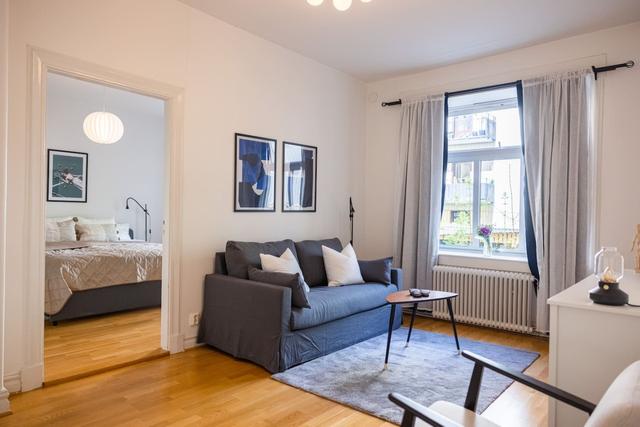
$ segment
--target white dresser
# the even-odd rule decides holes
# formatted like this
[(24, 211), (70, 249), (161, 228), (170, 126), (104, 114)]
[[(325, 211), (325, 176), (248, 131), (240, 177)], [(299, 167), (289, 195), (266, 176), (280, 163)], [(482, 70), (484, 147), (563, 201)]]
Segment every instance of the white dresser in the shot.
[[(593, 275), (549, 299), (550, 311), (550, 336), (549, 379), (550, 383), (597, 404), (609, 385), (622, 370), (633, 362), (640, 359), (640, 308), (625, 306), (617, 307), (593, 304), (588, 295), (589, 290), (597, 286), (597, 279)], [(550, 398), (549, 411), (549, 425), (560, 427), (582, 426), (586, 422), (587, 416), (581, 412)], [(621, 284), (621, 288), (630, 295), (630, 303), (640, 305), (640, 276), (631, 270), (627, 270)]]

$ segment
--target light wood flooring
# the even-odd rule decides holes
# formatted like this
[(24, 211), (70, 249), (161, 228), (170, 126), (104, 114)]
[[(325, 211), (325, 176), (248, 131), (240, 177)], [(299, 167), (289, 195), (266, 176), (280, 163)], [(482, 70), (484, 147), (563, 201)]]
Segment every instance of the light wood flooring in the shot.
[(167, 353), (160, 349), (160, 307), (59, 322), (56, 327), (45, 321), (44, 347), (45, 384), (50, 385), (62, 381), (73, 379), (144, 360), (163, 356)]
[[(238, 360), (207, 347), (199, 347), (189, 351), (26, 393), (12, 396), (11, 403), (14, 414), (0, 419), (0, 426), (108, 426), (167, 426), (204, 425), (231, 426), (389, 426), (390, 424), (336, 403), (271, 380), (268, 372), (250, 363)], [(489, 418), (506, 426), (545, 426), (547, 422), (547, 399), (519, 385), (512, 385), (484, 412)], [(548, 356), (548, 343), (544, 339), (461, 325), (458, 332), (463, 337), (506, 345), (539, 352), (541, 356), (526, 372), (543, 380), (547, 379)], [(415, 323), (418, 328), (450, 334), (452, 329), (447, 322), (418, 318)]]

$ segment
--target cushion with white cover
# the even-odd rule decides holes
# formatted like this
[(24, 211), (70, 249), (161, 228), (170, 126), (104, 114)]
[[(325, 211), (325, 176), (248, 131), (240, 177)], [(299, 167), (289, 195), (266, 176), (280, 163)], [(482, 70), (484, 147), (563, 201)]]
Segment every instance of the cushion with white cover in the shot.
[[(261, 253), (260, 257), (262, 269), (267, 272), (272, 272), (294, 274), (299, 273), (301, 279), (304, 281), (304, 277), (297, 260), (295, 256), (291, 250), (287, 248), (280, 257)], [(306, 292), (311, 291), (305, 281), (304, 287)]]
[(640, 361), (636, 361), (623, 370), (609, 387), (597, 405), (595, 410), (591, 415), (585, 425), (585, 427), (607, 427), (611, 426), (622, 427), (640, 426)]
[(128, 224), (116, 224), (115, 229), (115, 236), (114, 241), (130, 241), (132, 240), (129, 234), (130, 225)]
[(364, 283), (361, 273), (356, 254), (351, 244), (348, 244), (340, 253), (325, 246), (322, 247), (323, 257), (329, 286), (338, 286)]
[(72, 219), (68, 219), (59, 222), (47, 220), (46, 225), (46, 242), (58, 242), (75, 241), (77, 240), (76, 235), (75, 223)]
[(95, 218), (77, 217), (77, 220), (78, 224), (116, 224), (115, 218), (114, 217), (104, 218)]
[(78, 223), (76, 226), (79, 241), (106, 242), (115, 239), (115, 225), (101, 224), (82, 224)]

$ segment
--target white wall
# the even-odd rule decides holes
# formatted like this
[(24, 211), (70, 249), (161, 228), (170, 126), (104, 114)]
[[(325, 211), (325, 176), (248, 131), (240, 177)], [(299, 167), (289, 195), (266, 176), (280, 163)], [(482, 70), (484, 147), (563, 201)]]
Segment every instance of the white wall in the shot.
[[(23, 238), (25, 223), (26, 145), (28, 46), (34, 46), (185, 88), (182, 266), (181, 328), (187, 340), (196, 336), (196, 328), (188, 326), (188, 313), (200, 312), (204, 275), (211, 272), (214, 252), (222, 250), (227, 239), (243, 239), (318, 238), (338, 235), (345, 242), (348, 238), (348, 196), (353, 195), (357, 204), (362, 186), (360, 154), (363, 150), (365, 87), (358, 80), (203, 14), (173, 0), (59, 0), (53, 3), (34, 0), (13, 0), (10, 4), (10, 71), (9, 174), (12, 178), (8, 193), (8, 240), (10, 247), (7, 284), (6, 373), (11, 374), (21, 371), (24, 349), (22, 315), (24, 278), (28, 265)], [(241, 132), (318, 146), (318, 213), (293, 214), (271, 213), (233, 213), (233, 166), (234, 132)], [(278, 180), (276, 207), (280, 205), (281, 188)], [(279, 142), (278, 157), (281, 165), (281, 146)]]
[(513, 81), (554, 71), (606, 63), (610, 64), (635, 60), (637, 65), (632, 70), (625, 69), (601, 75), (598, 81), (602, 83), (602, 127), (599, 190), (600, 197), (598, 226), (600, 244), (616, 246), (624, 253), (629, 267), (632, 263), (629, 251), (636, 224), (640, 222), (640, 197), (635, 184), (640, 181), (638, 123), (640, 116), (640, 22), (629, 25), (560, 40), (485, 58), (435, 69), (425, 72), (372, 83), (367, 86), (366, 141), (366, 168), (367, 184), (360, 216), (365, 228), (377, 232), (365, 234), (361, 253), (366, 256), (384, 256), (392, 253), (395, 181), (397, 165), (400, 119), (400, 107), (380, 107), (381, 101), (463, 89)]
[[(47, 217), (81, 216), (91, 218), (103, 218), (114, 217), (118, 223), (128, 223), (134, 231), (136, 239), (144, 239), (144, 215), (139, 207), (131, 202), (129, 211), (125, 209), (125, 199), (130, 196), (135, 198), (142, 204), (147, 203), (150, 214), (151, 242), (161, 242), (164, 205), (164, 101), (114, 88), (107, 88), (105, 97), (105, 86), (51, 73), (47, 77), (46, 145), (50, 149), (83, 152), (88, 154), (87, 203), (47, 202)], [(121, 141), (111, 145), (94, 144), (85, 136), (82, 128), (83, 120), (88, 114), (101, 109), (105, 99), (107, 111), (114, 113), (123, 121), (125, 132)]]

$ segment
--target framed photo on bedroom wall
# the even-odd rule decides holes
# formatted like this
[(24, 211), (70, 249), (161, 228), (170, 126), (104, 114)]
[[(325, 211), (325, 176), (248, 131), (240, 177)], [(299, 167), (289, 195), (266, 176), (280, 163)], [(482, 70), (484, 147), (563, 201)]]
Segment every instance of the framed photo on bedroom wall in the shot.
[(234, 185), (234, 212), (275, 212), (276, 168), (276, 147), (277, 143), (275, 139), (266, 138), (235, 133)]
[(282, 193), (282, 212), (316, 212), (317, 188), (317, 147), (310, 146), (288, 142), (283, 142), (283, 170)]
[(62, 150), (48, 149), (48, 156), (47, 179), (47, 201), (52, 202), (70, 202), (87, 203), (88, 153), (66, 151)]

